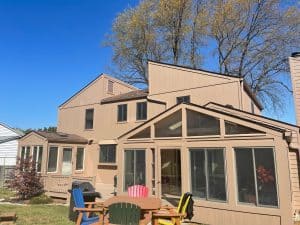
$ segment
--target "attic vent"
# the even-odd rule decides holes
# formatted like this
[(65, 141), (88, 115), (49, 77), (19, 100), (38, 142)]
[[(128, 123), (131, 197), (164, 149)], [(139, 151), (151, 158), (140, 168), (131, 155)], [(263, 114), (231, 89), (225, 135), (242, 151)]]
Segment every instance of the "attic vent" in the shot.
[(109, 80), (108, 81), (108, 87), (107, 91), (110, 93), (113, 93), (113, 81)]

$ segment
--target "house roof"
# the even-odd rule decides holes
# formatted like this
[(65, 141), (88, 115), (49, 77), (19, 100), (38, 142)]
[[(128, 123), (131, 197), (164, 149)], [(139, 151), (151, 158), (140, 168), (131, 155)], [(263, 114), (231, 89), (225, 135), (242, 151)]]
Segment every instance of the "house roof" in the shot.
[(60, 132), (55, 132), (37, 131), (33, 131), (29, 133), (29, 134), (33, 132), (47, 139), (48, 142), (53, 143), (66, 143), (83, 144), (87, 144), (88, 142), (88, 140), (80, 136), (73, 134), (64, 133)]
[(135, 90), (137, 91), (132, 91), (122, 94), (106, 98), (101, 101), (101, 104), (105, 104), (110, 103), (124, 101), (131, 100), (142, 99), (147, 98), (148, 94), (148, 90)]
[(67, 103), (79, 94), (86, 89), (96, 81), (102, 77), (105, 77), (112, 80), (123, 84), (133, 89), (137, 89), (137, 88), (129, 84), (115, 78), (103, 73), (102, 73), (99, 75), (94, 79), (78, 91), (65, 101), (60, 105), (58, 106), (61, 107)]
[(1, 123), (0, 121), (0, 126), (2, 126), (10, 130), (15, 133), (19, 136), (23, 136), (24, 134), (21, 130), (13, 128), (12, 128), (4, 123)]
[(20, 138), (20, 136), (1, 136), (0, 139), (0, 144), (11, 141), (16, 140)]
[(160, 62), (156, 61), (148, 60), (148, 62), (152, 62), (158, 64), (159, 64), (176, 67), (192, 70), (196, 71), (200, 71), (217, 75), (239, 79), (242, 79), (243, 81), (243, 87), (246, 92), (257, 106), (261, 111), (263, 108), (263, 107), (261, 103), (258, 99), (257, 96), (253, 93), (251, 89), (244, 79), (238, 76), (230, 74), (218, 73), (218, 72), (201, 69), (196, 69), (191, 67), (178, 65), (168, 63)]
[(250, 112), (239, 109), (233, 107), (229, 107), (225, 105), (220, 104), (215, 102), (208, 102), (208, 103), (203, 106), (205, 107), (209, 107), (209, 105), (215, 105), (225, 109), (233, 110), (234, 111), (249, 115), (253, 117), (260, 118), (267, 120), (271, 122), (274, 122), (279, 123), (283, 125), (291, 126), (299, 129), (300, 131), (300, 126), (293, 124), (278, 120), (264, 116), (256, 114), (250, 113)]

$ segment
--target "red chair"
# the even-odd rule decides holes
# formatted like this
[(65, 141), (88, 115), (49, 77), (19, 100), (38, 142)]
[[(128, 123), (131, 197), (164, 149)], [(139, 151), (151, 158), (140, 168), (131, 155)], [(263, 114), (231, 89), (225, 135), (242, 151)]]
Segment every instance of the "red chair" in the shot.
[(133, 197), (147, 197), (148, 195), (148, 188), (142, 185), (136, 185), (128, 187), (128, 196)]

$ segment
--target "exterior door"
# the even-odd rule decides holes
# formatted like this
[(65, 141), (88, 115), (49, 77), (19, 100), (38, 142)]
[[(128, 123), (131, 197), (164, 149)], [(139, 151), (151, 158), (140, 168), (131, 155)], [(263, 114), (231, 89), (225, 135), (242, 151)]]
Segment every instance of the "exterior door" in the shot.
[(70, 148), (63, 148), (63, 154), (62, 171), (62, 175), (71, 175), (72, 173), (72, 149)]
[(166, 197), (169, 196), (180, 196), (181, 194), (181, 164), (180, 149), (161, 149), (161, 192), (162, 196)]

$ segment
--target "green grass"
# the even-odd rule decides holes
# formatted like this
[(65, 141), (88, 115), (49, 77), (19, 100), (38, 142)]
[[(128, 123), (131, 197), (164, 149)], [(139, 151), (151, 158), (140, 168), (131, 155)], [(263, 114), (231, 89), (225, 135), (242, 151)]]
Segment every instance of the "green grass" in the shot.
[(14, 197), (15, 195), (15, 193), (8, 189), (2, 188), (0, 188), (0, 199), (9, 199), (10, 197)]
[(26, 205), (22, 206), (10, 205), (0, 205), (0, 211), (1, 213), (10, 212), (15, 212), (17, 215), (17, 225), (42, 225), (40, 224), (47, 225), (74, 225), (75, 223), (68, 220), (68, 212), (69, 208), (67, 206), (45, 205)]

